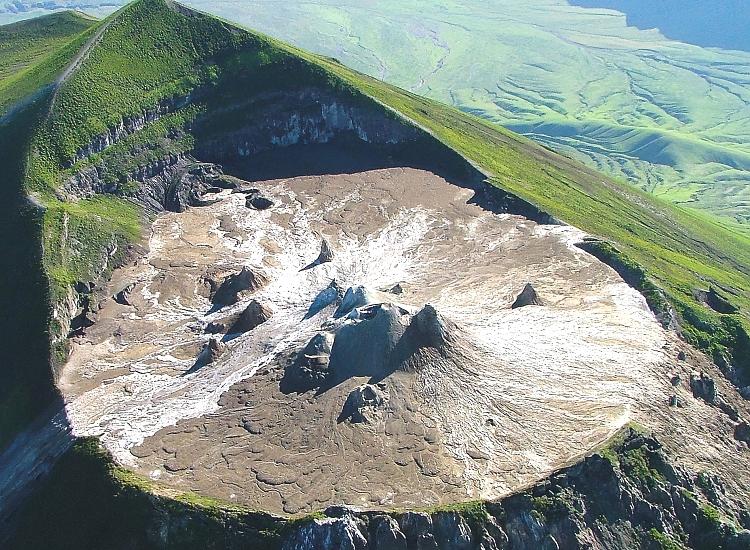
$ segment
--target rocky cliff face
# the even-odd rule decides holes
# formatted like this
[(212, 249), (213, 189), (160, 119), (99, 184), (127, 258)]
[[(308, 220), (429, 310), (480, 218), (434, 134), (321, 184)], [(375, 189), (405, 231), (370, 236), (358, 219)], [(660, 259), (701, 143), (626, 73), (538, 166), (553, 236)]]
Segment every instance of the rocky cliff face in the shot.
[(314, 519), (296, 528), (282, 542), (283, 550), (299, 550), (315, 548), (371, 550), (422, 549), (449, 550), (624, 549), (743, 549), (750, 548), (750, 515), (745, 507), (732, 500), (718, 478), (703, 474), (695, 475), (671, 463), (656, 440), (631, 430), (623, 440), (612, 448), (589, 457), (577, 465), (560, 471), (526, 491), (495, 502), (458, 507), (452, 511), (414, 512), (387, 514), (364, 513), (341, 507), (328, 508), (324, 518)]
[(87, 159), (92, 155), (100, 153), (110, 146), (143, 129), (149, 124), (158, 120), (166, 114), (187, 105), (189, 99), (185, 98), (179, 101), (175, 101), (168, 99), (161, 100), (156, 107), (136, 116), (123, 118), (118, 124), (110, 128), (105, 132), (93, 138), (90, 143), (78, 150), (72, 159), (69, 159), (68, 167), (72, 166), (77, 162)]
[[(130, 169), (124, 175), (118, 163), (122, 159), (103, 159), (84, 167), (63, 184), (63, 191), (80, 198), (103, 193), (131, 196), (151, 213), (163, 210), (182, 211), (189, 205), (200, 205), (199, 195), (213, 185), (221, 171), (221, 166), (196, 170), (197, 158), (218, 162), (247, 159), (270, 149), (315, 143), (324, 144), (338, 138), (384, 147), (415, 141), (422, 136), (418, 129), (380, 110), (359, 106), (333, 94), (316, 89), (266, 94), (239, 105), (216, 111), (195, 121), (191, 129), (175, 130), (162, 137), (161, 149), (168, 150), (168, 144), (184, 136), (184, 131), (188, 130), (196, 135), (196, 148), (189, 154), (166, 153), (161, 157)], [(163, 100), (157, 107), (138, 116), (126, 118), (79, 150), (69, 163), (69, 167), (103, 152), (109, 147), (136, 133), (165, 115), (188, 105), (186, 99), (179, 102)], [(135, 159), (149, 146), (140, 146), (130, 152)], [(233, 122), (227, 127), (225, 120), (228, 116)]]
[[(393, 145), (418, 139), (421, 135), (420, 130), (393, 116), (388, 116), (384, 111), (358, 105), (346, 99), (316, 88), (310, 88), (292, 92), (280, 92), (264, 95), (245, 104), (235, 106), (195, 122), (196, 135), (205, 135), (196, 148), (196, 156), (224, 159), (236, 156), (249, 157), (271, 148), (302, 144), (327, 143), (339, 136), (376, 145)], [(230, 114), (234, 118), (231, 131), (217, 131), (214, 118), (218, 116), (224, 117)]]

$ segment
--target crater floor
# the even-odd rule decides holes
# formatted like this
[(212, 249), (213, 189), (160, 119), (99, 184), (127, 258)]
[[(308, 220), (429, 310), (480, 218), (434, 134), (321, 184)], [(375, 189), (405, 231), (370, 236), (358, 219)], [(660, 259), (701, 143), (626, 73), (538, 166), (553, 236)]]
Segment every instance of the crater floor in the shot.
[[(474, 191), (451, 184), (433, 173), (409, 168), (392, 168), (353, 174), (300, 177), (252, 184), (274, 203), (266, 211), (246, 207), (246, 194), (222, 191), (216, 204), (157, 217), (146, 254), (115, 273), (107, 291), (111, 296), (133, 284), (125, 304), (107, 299), (96, 323), (77, 339), (60, 381), (76, 435), (98, 435), (120, 463), (169, 485), (273, 511), (294, 514), (341, 503), (364, 507), (422, 507), (480, 498), (493, 499), (534, 481), (591, 450), (630, 419), (658, 418), (655, 422), (674, 426), (668, 397), (677, 390), (668, 382), (678, 365), (675, 339), (662, 330), (639, 294), (625, 284), (613, 270), (573, 245), (586, 235), (571, 226), (541, 225), (518, 216), (494, 213), (472, 203)], [(372, 307), (334, 319), (344, 290), (361, 285), (368, 288), (374, 303), (393, 303), (397, 323), (409, 324), (427, 303), (437, 311), (451, 343), (449, 351), (434, 349), (430, 360), (375, 373), (339, 365), (336, 382), (299, 392), (283, 388), (284, 374), (298, 362), (307, 343), (322, 330), (371, 322)], [(210, 285), (245, 267), (265, 275), (268, 283), (223, 307), (212, 303)], [(242, 335), (212, 335), (211, 324), (243, 311), (254, 299), (271, 317)], [(527, 283), (532, 284), (543, 304), (510, 308)], [(372, 329), (358, 341), (365, 355), (390, 337)], [(221, 339), (213, 361), (196, 361), (208, 339)], [(705, 407), (690, 403), (693, 421), (706, 423)], [(316, 264), (324, 240), (330, 245), (331, 260)], [(356, 408), (364, 417), (346, 415)]]

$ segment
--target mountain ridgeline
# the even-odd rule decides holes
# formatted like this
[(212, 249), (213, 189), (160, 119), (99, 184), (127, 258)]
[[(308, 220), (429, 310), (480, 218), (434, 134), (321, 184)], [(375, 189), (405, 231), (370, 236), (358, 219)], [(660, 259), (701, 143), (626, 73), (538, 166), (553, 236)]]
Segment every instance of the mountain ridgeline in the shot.
[[(40, 80), (37, 72), (18, 76), (24, 87), (37, 83), (44, 90), (31, 101), (16, 103), (0, 125), (0, 154), (4, 155), (8, 214), (3, 220), (18, 238), (5, 256), (23, 269), (23, 282), (8, 272), (4, 301), (24, 296), (23, 306), (10, 302), (2, 311), (15, 312), (16, 330), (2, 330), (2, 353), (29, 346), (26, 362), (1, 362), (0, 372), (12, 382), (0, 394), (3, 416), (2, 446), (54, 398), (53, 380), (67, 357), (70, 335), (82, 327), (96, 304), (97, 287), (116, 267), (128, 261), (145, 239), (147, 223), (161, 210), (181, 211), (199, 201), (193, 187), (227, 183), (196, 160), (229, 166), (249, 178), (303, 176), (305, 152), (332, 159), (327, 169), (342, 171), (393, 166), (424, 167), (457, 182), (487, 182), (476, 202), (548, 223), (567, 222), (595, 235), (581, 246), (612, 266), (643, 295), (664, 325), (680, 332), (687, 342), (707, 352), (737, 387), (750, 386), (750, 250), (745, 239), (697, 215), (613, 180), (492, 124), (350, 70), (335, 60), (306, 53), (261, 35), (165, 0), (137, 0), (102, 22), (83, 27), (56, 46), (53, 65), (64, 78)], [(685, 518), (703, 518), (697, 501), (684, 495), (696, 487), (662, 465), (657, 442), (640, 441), (618, 449), (612, 460), (594, 464), (612, 483), (640, 496), (634, 500), (649, 503), (662, 497), (647, 478), (629, 482), (620, 473), (619, 458), (647, 446), (635, 459), (648, 475), (662, 467), (659, 490), (673, 491), (669, 507), (690, 509)], [(576, 494), (569, 502), (546, 488), (528, 494), (509, 510), (502, 530), (533, 517), (540, 527), (525, 534), (530, 544), (550, 544), (538, 515), (552, 519), (575, 505)], [(121, 491), (120, 503), (133, 498), (150, 522), (159, 512), (183, 514), (182, 506), (144, 495), (141, 484), (112, 490), (111, 479), (95, 487), (103, 499)], [(642, 537), (656, 548), (675, 538), (701, 547), (702, 535), (685, 530), (663, 535), (665, 525), (650, 516), (637, 528), (601, 537)], [(706, 514), (707, 532), (718, 533), (705, 544), (739, 544), (715, 508), (737, 523), (742, 514), (718, 497)], [(478, 545), (490, 519), (482, 506), (477, 521), (463, 526), (455, 517), (446, 537), (462, 531), (471, 549)], [(277, 545), (281, 526), (265, 516), (252, 530)], [(196, 520), (210, 532), (216, 522), (232, 522), (209, 504)], [(78, 472), (88, 459), (70, 458), (65, 467)], [(69, 490), (59, 478), (50, 489), (62, 495)], [(355, 529), (372, 518), (351, 519)], [(26, 537), (35, 536), (28, 515)], [(581, 516), (578, 526), (599, 521)], [(123, 472), (107, 471), (123, 484)], [(381, 529), (373, 523), (369, 527), (374, 538)], [(75, 63), (66, 72), (60, 59)], [(278, 152), (295, 151), (295, 158)], [(29, 340), (18, 338), (20, 328)]]

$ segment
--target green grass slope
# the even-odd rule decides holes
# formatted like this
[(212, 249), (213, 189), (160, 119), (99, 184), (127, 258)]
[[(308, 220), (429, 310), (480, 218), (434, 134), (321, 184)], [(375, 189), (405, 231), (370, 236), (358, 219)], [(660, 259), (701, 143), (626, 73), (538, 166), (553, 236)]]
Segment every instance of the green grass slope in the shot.
[(0, 116), (4, 115), (9, 107), (47, 85), (52, 83), (81, 47), (99, 21), (76, 12), (66, 11), (0, 27)]
[(609, 10), (577, 8), (556, 0), (441, 1), (419, 0), (412, 2), (352, 0), (343, 3), (334, 0), (242, 3), (231, 0), (187, 0), (188, 4), (255, 28), (308, 50), (337, 58), (345, 64), (380, 79), (459, 108), (525, 134), (608, 174), (674, 202), (712, 213), (747, 230), (750, 169), (748, 162), (750, 135), (750, 53), (707, 49), (664, 39), (657, 31), (643, 31), (627, 26), (625, 16)]

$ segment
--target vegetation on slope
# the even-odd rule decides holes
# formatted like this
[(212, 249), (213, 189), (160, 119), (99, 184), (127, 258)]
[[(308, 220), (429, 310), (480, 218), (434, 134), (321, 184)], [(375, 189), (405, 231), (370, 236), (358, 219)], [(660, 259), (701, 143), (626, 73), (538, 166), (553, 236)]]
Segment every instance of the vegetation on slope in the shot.
[(53, 82), (95, 30), (99, 22), (76, 12), (62, 12), (6, 26), (0, 28), (0, 116), (14, 104)]

